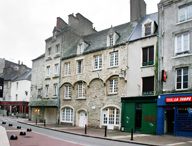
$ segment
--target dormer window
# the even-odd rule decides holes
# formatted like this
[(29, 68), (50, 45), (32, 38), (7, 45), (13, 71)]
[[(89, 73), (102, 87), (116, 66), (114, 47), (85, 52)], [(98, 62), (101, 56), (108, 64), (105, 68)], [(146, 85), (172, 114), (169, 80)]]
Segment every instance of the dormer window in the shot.
[(82, 44), (79, 44), (79, 54), (82, 54), (83, 50), (82, 48)]
[(145, 25), (145, 36), (152, 34), (151, 33), (151, 23), (149, 23)]
[(155, 21), (149, 17), (143, 21), (142, 24), (142, 37), (148, 36), (154, 34), (157, 29), (157, 25)]
[(109, 45), (112, 46), (113, 46), (113, 35), (110, 35), (109, 38), (109, 42), (110, 40)]
[(78, 46), (77, 50), (77, 54), (82, 54), (84, 50), (84, 43), (80, 43)]

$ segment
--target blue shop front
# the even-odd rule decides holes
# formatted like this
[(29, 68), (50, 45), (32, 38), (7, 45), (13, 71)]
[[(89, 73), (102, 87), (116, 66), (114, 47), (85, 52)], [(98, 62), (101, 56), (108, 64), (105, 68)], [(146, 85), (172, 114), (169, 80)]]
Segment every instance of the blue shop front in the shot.
[(157, 99), (157, 121), (156, 134), (159, 135), (168, 134), (172, 134), (176, 136), (191, 137), (192, 137), (192, 93), (188, 93), (184, 94), (175, 94), (163, 95), (159, 95)]

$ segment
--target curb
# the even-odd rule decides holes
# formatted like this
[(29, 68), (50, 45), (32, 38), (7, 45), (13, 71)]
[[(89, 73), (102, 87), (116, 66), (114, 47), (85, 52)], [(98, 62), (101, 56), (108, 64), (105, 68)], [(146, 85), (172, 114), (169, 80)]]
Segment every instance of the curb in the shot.
[(101, 139), (115, 141), (122, 142), (131, 143), (143, 145), (156, 146), (163, 146), (159, 144), (148, 143), (140, 142), (128, 140), (122, 140), (109, 138), (105, 137), (99, 136), (90, 135), (77, 133), (63, 130), (53, 129), (48, 127), (44, 127), (37, 125), (29, 124), (24, 122), (18, 121), (16, 122), (20, 123), (36, 127), (41, 128), (47, 129), (60, 132), (67, 133), (75, 135), (78, 135), (87, 137), (91, 137)]

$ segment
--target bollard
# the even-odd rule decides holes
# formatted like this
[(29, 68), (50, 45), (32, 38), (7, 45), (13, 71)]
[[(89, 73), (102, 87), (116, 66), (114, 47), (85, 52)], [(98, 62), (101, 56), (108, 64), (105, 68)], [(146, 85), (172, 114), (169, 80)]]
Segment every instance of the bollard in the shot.
[(107, 137), (107, 126), (105, 126), (105, 137)]
[(17, 126), (17, 129), (21, 129), (21, 126)]
[(58, 124), (59, 126), (60, 119), (58, 117)]
[(131, 139), (129, 140), (133, 140), (133, 127), (131, 130)]
[(3, 116), (4, 118), (4, 113)]
[(87, 127), (85, 123), (85, 134), (87, 134)]
[(17, 140), (17, 136), (15, 135), (11, 135), (10, 140)]
[(36, 119), (36, 126), (37, 124), (37, 117)]
[(20, 134), (21, 135), (26, 135), (26, 132), (25, 131), (21, 131)]
[(44, 118), (44, 128), (46, 125), (46, 120)]
[(29, 132), (33, 130), (31, 128), (27, 128), (27, 132)]

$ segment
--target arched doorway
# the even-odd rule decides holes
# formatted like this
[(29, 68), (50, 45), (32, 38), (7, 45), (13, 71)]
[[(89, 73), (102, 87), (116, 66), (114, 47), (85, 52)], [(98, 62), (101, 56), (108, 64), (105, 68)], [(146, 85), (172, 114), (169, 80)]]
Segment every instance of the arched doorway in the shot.
[(87, 113), (84, 111), (80, 111), (79, 114), (79, 127), (85, 127), (85, 124), (87, 124)]

